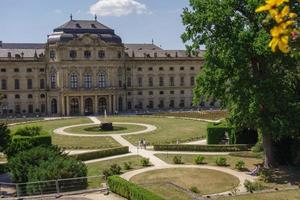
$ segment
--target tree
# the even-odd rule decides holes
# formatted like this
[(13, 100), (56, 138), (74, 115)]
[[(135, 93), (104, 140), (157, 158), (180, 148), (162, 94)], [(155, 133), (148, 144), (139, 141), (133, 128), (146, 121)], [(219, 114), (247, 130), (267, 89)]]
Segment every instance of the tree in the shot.
[(262, 4), (263, 0), (190, 0), (190, 8), (185, 8), (182, 16), (183, 22), (186, 28), (185, 32), (182, 36), (183, 41), (188, 44), (187, 49), (190, 53), (194, 53), (200, 49), (200, 45), (205, 45), (205, 63), (202, 71), (197, 79), (197, 85), (194, 91), (195, 94), (194, 103), (198, 104), (201, 96), (213, 97), (222, 101), (222, 106), (228, 108), (230, 116), (228, 120), (236, 127), (244, 127), (255, 128), (262, 134), (265, 153), (265, 167), (271, 167), (274, 163), (272, 149), (272, 140), (280, 139), (283, 136), (298, 137), (300, 132), (300, 79), (299, 56), (295, 55), (278, 53), (272, 53), (268, 47), (271, 38), (268, 32), (271, 27), (263, 28), (261, 23), (266, 16), (264, 13), (260, 14), (255, 13), (256, 8)]
[(8, 128), (6, 124), (2, 123), (0, 123), (0, 139), (1, 137), (0, 144), (0, 151), (4, 151), (8, 146), (11, 140), (10, 134), (10, 130)]

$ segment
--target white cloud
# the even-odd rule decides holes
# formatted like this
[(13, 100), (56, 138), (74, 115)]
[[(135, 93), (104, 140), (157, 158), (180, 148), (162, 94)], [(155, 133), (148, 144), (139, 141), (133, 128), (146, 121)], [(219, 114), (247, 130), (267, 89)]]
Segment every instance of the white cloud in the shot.
[(118, 16), (118, 17), (131, 14), (131, 13), (144, 14), (148, 13), (146, 5), (139, 2), (135, 0), (99, 0), (99, 1), (90, 7), (90, 13), (99, 15), (100, 16)]
[(62, 12), (62, 10), (58, 9), (56, 9), (55, 8), (54, 13), (59, 14), (63, 13)]

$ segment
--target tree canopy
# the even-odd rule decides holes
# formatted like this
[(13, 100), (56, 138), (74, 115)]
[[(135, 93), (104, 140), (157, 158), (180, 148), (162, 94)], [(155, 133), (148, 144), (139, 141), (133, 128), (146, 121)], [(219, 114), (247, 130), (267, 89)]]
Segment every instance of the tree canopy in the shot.
[(277, 139), (288, 134), (293, 137), (300, 133), (300, 79), (299, 56), (295, 54), (289, 54), (275, 53), (271, 52), (268, 46), (271, 39), (269, 32), (271, 25), (265, 27), (262, 23), (266, 16), (263, 12), (261, 15), (254, 12), (264, 1), (258, 0), (190, 0), (190, 7), (185, 9), (182, 16), (183, 22), (186, 28), (185, 32), (182, 36), (183, 41), (187, 43), (187, 49), (191, 52), (195, 52), (199, 50), (201, 45), (205, 45), (205, 63), (201, 73), (197, 79), (197, 85), (194, 91), (195, 94), (194, 103), (198, 104), (201, 96), (212, 97), (221, 100), (222, 106), (228, 108), (230, 113), (229, 121), (237, 127), (249, 127), (258, 129), (266, 140), (267, 135), (269, 142), (265, 146), (270, 152), (266, 152), (267, 155), (266, 159), (271, 160), (271, 149), (270, 138)]

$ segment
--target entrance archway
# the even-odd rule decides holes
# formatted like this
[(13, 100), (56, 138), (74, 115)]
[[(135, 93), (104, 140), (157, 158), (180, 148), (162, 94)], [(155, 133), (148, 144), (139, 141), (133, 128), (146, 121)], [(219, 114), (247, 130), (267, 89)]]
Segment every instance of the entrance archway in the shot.
[(89, 115), (93, 114), (93, 100), (90, 98), (86, 98), (88, 99), (85, 99), (84, 111), (85, 115)]
[(80, 113), (79, 104), (79, 100), (76, 98), (72, 98), (70, 102), (70, 114), (73, 115), (79, 115)]
[(103, 114), (106, 109), (107, 112), (107, 102), (106, 98), (102, 97), (100, 99), (99, 97), (98, 108), (98, 112), (101, 114)]

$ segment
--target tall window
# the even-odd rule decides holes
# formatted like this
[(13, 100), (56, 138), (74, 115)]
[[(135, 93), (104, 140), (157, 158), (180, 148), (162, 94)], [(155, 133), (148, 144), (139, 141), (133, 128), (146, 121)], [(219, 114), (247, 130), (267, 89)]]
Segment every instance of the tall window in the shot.
[(2, 90), (6, 90), (7, 88), (7, 80), (6, 79), (2, 79), (1, 82), (1, 88)]
[(148, 83), (149, 87), (152, 87), (153, 85), (153, 77), (149, 77)]
[(33, 106), (34, 105), (30, 104), (28, 106), (28, 113), (31, 114), (33, 113)]
[(20, 114), (21, 112), (21, 106), (19, 105), (15, 105), (15, 112), (16, 114)]
[(45, 80), (44, 79), (40, 79), (40, 89), (45, 89)]
[(92, 76), (90, 74), (86, 74), (85, 76), (84, 74), (84, 84), (85, 88), (89, 89), (92, 88)]
[(57, 114), (57, 100), (56, 99), (52, 99), (51, 104), (51, 113), (53, 114)]
[(141, 87), (143, 86), (143, 84), (142, 81), (143, 83), (142, 77), (138, 77), (138, 86)]
[(170, 77), (170, 86), (174, 86), (175, 85), (174, 82), (174, 77)]
[(132, 83), (131, 85), (131, 77), (128, 77), (127, 80), (127, 86), (130, 87), (131, 87)]
[(159, 86), (164, 86), (164, 78), (163, 77), (159, 77)]
[(15, 89), (20, 89), (20, 83), (19, 79), (15, 79)]
[(106, 86), (106, 76), (105, 72), (101, 72), (99, 75), (99, 88), (105, 88)]
[(74, 89), (78, 88), (78, 78), (77, 74), (73, 73), (72, 72), (70, 79), (70, 84), (72, 89)]
[(184, 86), (184, 77), (182, 77), (184, 76), (180, 77), (180, 86)]
[(52, 71), (50, 79), (51, 83), (50, 86), (51, 84), (51, 89), (55, 89), (56, 87), (56, 74), (57, 73), (53, 72)]
[(191, 86), (193, 86), (195, 85), (195, 79), (193, 75), (191, 78), (191, 84), (190, 82)]
[(32, 89), (32, 79), (28, 79), (27, 82), (27, 89)]

